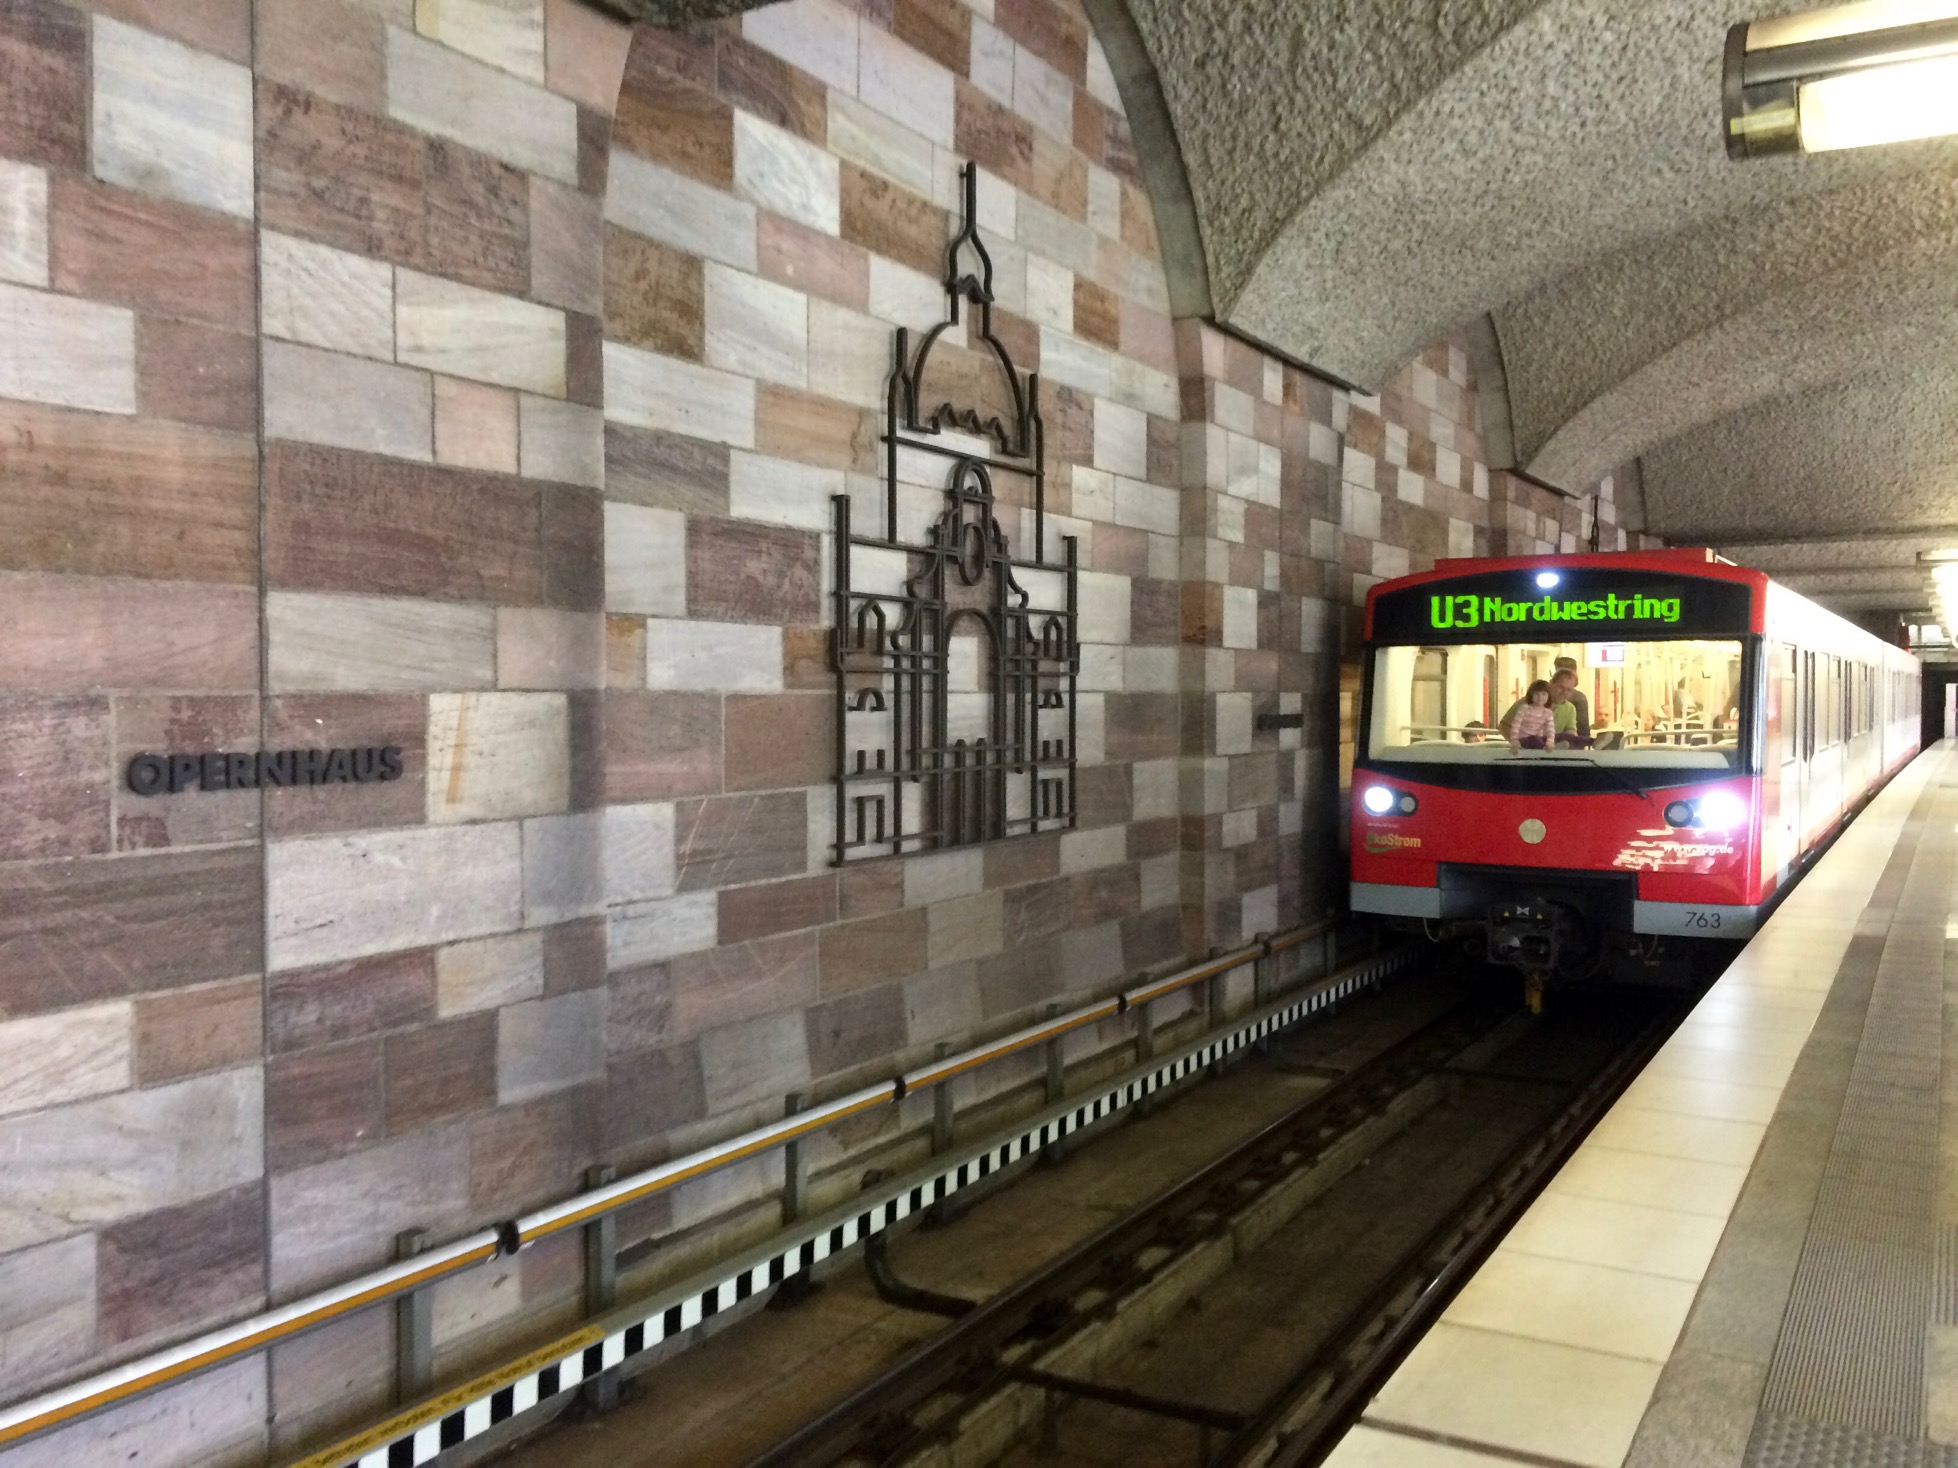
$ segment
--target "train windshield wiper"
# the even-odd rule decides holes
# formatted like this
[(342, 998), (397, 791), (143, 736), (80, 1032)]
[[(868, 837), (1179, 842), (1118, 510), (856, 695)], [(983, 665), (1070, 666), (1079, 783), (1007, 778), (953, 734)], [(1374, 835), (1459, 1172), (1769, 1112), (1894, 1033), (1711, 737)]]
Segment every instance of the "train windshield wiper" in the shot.
[(1588, 755), (1577, 751), (1554, 752), (1544, 751), (1498, 757), (1497, 763), (1512, 762), (1560, 762), (1582, 761), (1604, 774), (1623, 789), (1652, 803), (1652, 796), (1649, 789), (1642, 787), (1610, 766), (1605, 765)]

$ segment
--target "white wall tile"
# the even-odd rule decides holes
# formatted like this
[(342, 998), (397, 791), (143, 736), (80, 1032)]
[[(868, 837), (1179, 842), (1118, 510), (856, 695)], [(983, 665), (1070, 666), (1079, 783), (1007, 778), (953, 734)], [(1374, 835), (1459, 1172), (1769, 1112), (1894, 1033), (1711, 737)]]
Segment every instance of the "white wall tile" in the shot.
[(1103, 868), (1121, 863), (1127, 859), (1127, 826), (1118, 825), (1087, 830), (1066, 832), (1061, 836), (1060, 869), (1064, 876)]
[(0, 397), (122, 414), (135, 413), (135, 313), (125, 309), (0, 283)]
[(606, 389), (606, 416), (614, 422), (669, 431), (745, 449), (754, 446), (756, 393), (754, 379), (699, 366), (607, 340), (603, 346)]
[(1009, 36), (988, 21), (975, 16), (971, 24), (972, 36), (970, 66), (970, 80), (980, 91), (1006, 107), (1013, 107), (1015, 44)]
[(1148, 472), (1147, 455), (1147, 419), (1144, 414), (1115, 402), (1104, 400), (1096, 403), (1094, 417), (1094, 467), (1137, 479), (1145, 478)]
[(843, 471), (820, 468), (757, 454), (735, 452), (730, 456), (729, 511), (735, 518), (820, 532), (829, 530), (834, 524), (833, 498), (846, 492), (846, 476)]
[(0, 281), (44, 287), (49, 283), (48, 225), (48, 184), (46, 171), (26, 164), (0, 159)]
[(605, 1070), (604, 1017), (607, 995), (602, 986), (515, 1005), (499, 1012), (497, 1044), (497, 1100), (502, 1106), (517, 1103), (577, 1084), (602, 1078)]
[[(864, 103), (940, 146), (954, 147), (954, 81), (952, 73), (925, 55), (876, 25), (860, 26), (860, 57), (858, 95)], [(931, 198), (930, 188), (918, 191)]]
[(389, 361), (394, 359), (393, 269), (389, 264), (271, 231), (260, 231), (261, 326), (266, 335), (320, 348)]
[(599, 410), (559, 399), (523, 393), (519, 405), (520, 472), (527, 477), (602, 489), (604, 485), (603, 415)]
[(387, 57), (388, 110), (395, 120), (456, 141), (517, 167), (574, 185), (578, 182), (577, 105), (542, 88), (402, 30), (389, 26)]
[(262, 358), (265, 436), (375, 453), (427, 463), (433, 461), (433, 401), (431, 380), (427, 372), (274, 340), (263, 342)]
[(1021, 45), (1015, 50), (1013, 109), (1051, 137), (1072, 145), (1074, 124), (1074, 87), (1072, 81)]
[[(0, 1257), (0, 1392), (20, 1393), (69, 1364), (84, 1359), (94, 1348), (96, 1329), (96, 1238), (86, 1232)], [(59, 1437), (68, 1452), (79, 1449), (69, 1432)], [(44, 1446), (53, 1447), (54, 1437), (40, 1439)]]
[(415, 0), (414, 21), (419, 34), (532, 82), (545, 81), (545, 29), (543, 0)]
[(265, 598), (270, 687), (276, 692), (325, 691), (414, 691), (494, 686), (496, 658), (496, 618), (491, 607), (413, 600), (271, 591)]
[(606, 610), (672, 617), (686, 615), (685, 516), (678, 512), (609, 501), (605, 506)]
[[(831, 152), (870, 171), (892, 179), (914, 193), (931, 198), (936, 184), (936, 152), (929, 138), (898, 121), (895, 117), (837, 91), (829, 99), (827, 142)], [(890, 35), (866, 27), (866, 37), (873, 33), (894, 44)]]
[(569, 799), (569, 717), (565, 694), (545, 692), (466, 692), (436, 694), (429, 699), (427, 739), (427, 818), (435, 824), (493, 820), (561, 811)]
[(751, 204), (623, 150), (612, 151), (605, 200), (605, 216), (611, 223), (684, 251), (753, 273), (758, 267), (757, 210)]
[(1226, 586), (1222, 590), (1222, 638), (1224, 647), (1235, 649), (1256, 649), (1258, 635), (1258, 593), (1254, 588)]
[(266, 851), (268, 967), (277, 971), (516, 930), (522, 922), (522, 874), (520, 832), (515, 821), (463, 826), (413, 828), (269, 843)]
[(254, 211), (253, 90), (249, 69), (100, 15), (93, 18), (92, 154), (95, 173), (104, 180), (244, 218)]
[(652, 620), (647, 623), (647, 687), (658, 690), (780, 692), (783, 678), (783, 645), (781, 628), (709, 622)]
[(718, 899), (716, 892), (709, 891), (650, 901), (631, 903), (614, 908), (607, 919), (608, 966), (612, 971), (713, 947), (717, 941)]
[(739, 110), (734, 115), (734, 159), (736, 192), (749, 202), (832, 236), (840, 232), (840, 163), (832, 154)]
[(606, 906), (604, 890), (604, 853), (601, 811), (585, 811), (539, 816), (522, 821), (524, 918), (527, 928), (541, 928), (603, 913)]
[(1081, 571), (1078, 575), (1078, 638), (1083, 642), (1125, 645), (1130, 637), (1131, 585), (1128, 577), (1104, 573)]
[(894, 352), (891, 329), (880, 320), (813, 297), (809, 301), (808, 373), (810, 385), (824, 396), (864, 408), (883, 408)]
[(802, 292), (709, 261), (705, 266), (705, 357), (710, 366), (792, 387), (809, 387), (809, 300)]
[(396, 275), (396, 336), (398, 361), (445, 374), (560, 398), (565, 394), (566, 322), (562, 311), (404, 269)]
[(859, 16), (852, 10), (831, 0), (789, 0), (746, 12), (741, 19), (742, 35), (753, 43), (841, 91), (854, 94), (857, 89)]
[(604, 811), (605, 894), (607, 903), (613, 906), (674, 895), (676, 883), (675, 842), (675, 810), (670, 802), (607, 806)]
[(127, 1088), (132, 1082), (131, 1051), (133, 1012), (128, 1000), (54, 1012), (0, 1023), (0, 1115), (55, 1106)]

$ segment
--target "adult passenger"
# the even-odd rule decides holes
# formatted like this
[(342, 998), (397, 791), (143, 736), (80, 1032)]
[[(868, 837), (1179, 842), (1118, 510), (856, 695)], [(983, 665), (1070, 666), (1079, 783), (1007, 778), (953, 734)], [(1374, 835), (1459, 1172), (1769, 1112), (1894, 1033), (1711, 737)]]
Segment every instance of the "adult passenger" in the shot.
[(1550, 681), (1551, 703), (1556, 729), (1556, 744), (1566, 748), (1585, 748), (1592, 744), (1588, 701), (1577, 687), (1578, 677), (1573, 659), (1558, 659), (1559, 666)]

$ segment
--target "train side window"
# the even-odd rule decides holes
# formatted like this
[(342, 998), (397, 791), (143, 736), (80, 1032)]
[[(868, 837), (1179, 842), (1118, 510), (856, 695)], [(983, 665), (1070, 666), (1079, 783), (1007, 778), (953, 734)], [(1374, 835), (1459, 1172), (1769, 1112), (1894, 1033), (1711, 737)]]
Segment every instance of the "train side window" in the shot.
[(1784, 763), (1799, 757), (1799, 726), (1797, 694), (1799, 653), (1793, 648), (1782, 648), (1780, 652), (1778, 672), (1779, 693), (1778, 700), (1780, 727), (1780, 753)]

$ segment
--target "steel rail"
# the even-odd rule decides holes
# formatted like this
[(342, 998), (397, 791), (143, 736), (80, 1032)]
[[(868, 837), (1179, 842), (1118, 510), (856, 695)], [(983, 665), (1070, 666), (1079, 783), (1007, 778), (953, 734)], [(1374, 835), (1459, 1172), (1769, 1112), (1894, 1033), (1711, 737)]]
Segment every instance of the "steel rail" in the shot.
[(1268, 936), (1158, 979), (871, 1085), (512, 1220), (498, 1222), (399, 1262), (0, 1408), (0, 1449), (7, 1448), (353, 1314), (402, 1297), (570, 1228), (579, 1227), (690, 1180), (782, 1146), (936, 1084), (1334, 932), (1340, 919), (1333, 917)]
[(968, 1310), (888, 1368), (748, 1462), (748, 1468), (818, 1468), (841, 1461), (873, 1426), (904, 1415), (955, 1382), (980, 1376), (979, 1396), (1011, 1381), (1020, 1364), (998, 1364), (996, 1355), (1037, 1320), (1053, 1301), (1064, 1299), (1102, 1278), (1110, 1264), (1158, 1240), (1182, 1222), (1214, 1206), (1229, 1211), (1218, 1199), (1276, 1155), (1292, 1148), (1316, 1158), (1329, 1140), (1315, 1133), (1338, 1117), (1375, 1115), (1384, 1102), (1433, 1072), (1435, 1060), (1470, 1043), (1468, 1016), (1487, 1012), (1487, 1002), (1472, 997), (1284, 1112), (1218, 1156), (1108, 1224), (1006, 1290)]
[[(1409, 1353), (1612, 1106), (1672, 1034), (1686, 1011), (1684, 1007), (1652, 1021), (1611, 1064), (1585, 1084), (1546, 1126), (1511, 1149), (1474, 1192), (1428, 1232), (1387, 1279), (1352, 1314), (1327, 1347), (1304, 1365), (1221, 1453), (1217, 1462), (1242, 1468), (1312, 1468), (1324, 1460)], [(1286, 1428), (1315, 1387), (1325, 1389), (1324, 1398), (1297, 1427)]]

